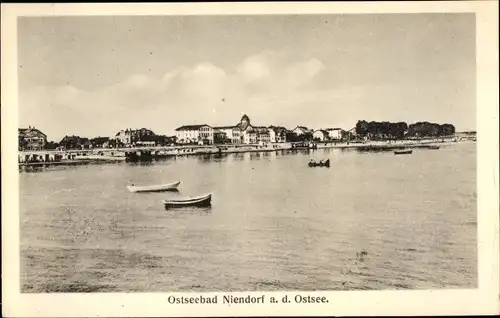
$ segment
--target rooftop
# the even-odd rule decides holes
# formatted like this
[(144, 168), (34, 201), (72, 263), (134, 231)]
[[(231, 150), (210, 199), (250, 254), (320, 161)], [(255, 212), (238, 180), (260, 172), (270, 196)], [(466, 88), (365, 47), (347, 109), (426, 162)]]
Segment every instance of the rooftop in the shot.
[(25, 134), (30, 131), (36, 132), (43, 135), (43, 136), (48, 137), (45, 134), (38, 129), (34, 127), (30, 127), (28, 128), (18, 128), (18, 133), (21, 134)]
[(176, 128), (175, 131), (192, 130), (198, 130), (202, 127), (212, 127), (206, 124), (201, 124), (203, 125), (186, 125)]
[(212, 127), (215, 129), (228, 129), (239, 128), (239, 126), (237, 125), (233, 125), (229, 126), (222, 126)]
[(324, 134), (328, 134), (328, 131), (327, 131), (323, 129), (319, 129), (314, 132), (318, 132), (318, 131), (323, 133)]

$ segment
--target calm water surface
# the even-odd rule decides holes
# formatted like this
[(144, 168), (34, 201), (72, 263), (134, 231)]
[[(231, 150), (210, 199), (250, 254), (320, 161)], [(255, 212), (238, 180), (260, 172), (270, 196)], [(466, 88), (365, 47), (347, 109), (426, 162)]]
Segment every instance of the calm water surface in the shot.
[[(412, 155), (395, 156), (392, 152), (371, 153), (334, 149), (292, 154), (288, 152), (235, 154), (220, 158), (187, 157), (140, 165), (136, 164), (97, 165), (52, 168), (43, 171), (20, 174), (21, 198), (21, 284), (23, 292), (228, 291), (398, 289), (472, 288), (477, 286), (476, 211), (476, 148), (474, 143), (462, 143), (435, 150), (415, 149)], [(160, 201), (167, 198), (202, 194), (213, 191), (212, 208), (165, 210)], [(181, 180), (180, 193), (129, 193), (126, 184), (155, 184)], [(310, 158), (331, 160), (331, 168), (308, 168), (307, 163)]]

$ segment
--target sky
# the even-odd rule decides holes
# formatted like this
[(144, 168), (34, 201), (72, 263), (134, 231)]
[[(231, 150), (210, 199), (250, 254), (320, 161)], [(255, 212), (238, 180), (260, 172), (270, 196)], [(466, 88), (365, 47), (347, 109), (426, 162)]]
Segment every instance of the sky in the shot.
[(335, 127), (350, 129), (360, 120), (451, 123), (459, 130), (476, 130), (476, 90), (475, 15), (467, 13), (443, 14), (392, 14), (233, 16), (143, 16), (22, 17), (18, 19), (19, 127), (34, 126), (47, 134), (49, 140), (58, 141), (66, 135), (79, 135), (83, 137), (112, 136), (121, 129), (146, 127), (158, 134), (172, 135), (178, 126), (190, 124), (229, 125), (238, 123), (243, 114), (248, 114), (253, 125), (281, 125), (291, 129), (300, 124), (315, 129)]

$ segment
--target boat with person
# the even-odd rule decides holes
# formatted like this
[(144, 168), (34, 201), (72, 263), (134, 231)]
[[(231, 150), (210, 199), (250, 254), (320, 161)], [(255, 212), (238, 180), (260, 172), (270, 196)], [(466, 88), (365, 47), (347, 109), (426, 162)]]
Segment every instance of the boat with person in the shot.
[(173, 191), (177, 191), (180, 183), (180, 181), (176, 181), (176, 182), (164, 184), (157, 185), (143, 186), (137, 186), (133, 184), (131, 185), (127, 185), (128, 190), (131, 192), (137, 193), (142, 192), (156, 192)]
[(396, 150), (395, 149), (394, 154), (397, 155), (412, 154), (413, 150), (412, 149), (408, 149), (406, 150)]
[(179, 199), (175, 199), (163, 200), (162, 202), (165, 206), (165, 208), (170, 208), (193, 207), (206, 207), (211, 205), (211, 200), (212, 194), (206, 194), (199, 196), (195, 197), (191, 197)]
[(315, 162), (315, 161), (311, 159), (309, 163), (308, 162), (309, 167), (330, 167), (330, 159), (328, 159), (325, 161), (323, 162), (321, 159), (319, 162)]

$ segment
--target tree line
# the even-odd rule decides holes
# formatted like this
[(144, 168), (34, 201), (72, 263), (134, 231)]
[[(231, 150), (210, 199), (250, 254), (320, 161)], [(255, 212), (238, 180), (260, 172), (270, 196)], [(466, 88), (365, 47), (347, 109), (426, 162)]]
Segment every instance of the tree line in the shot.
[(355, 129), (358, 136), (362, 137), (366, 137), (370, 139), (401, 139), (415, 137), (440, 137), (454, 135), (455, 133), (455, 127), (450, 124), (441, 124), (426, 122), (419, 122), (409, 125), (404, 122), (378, 122), (374, 121), (368, 122), (364, 120), (359, 120), (356, 125)]

